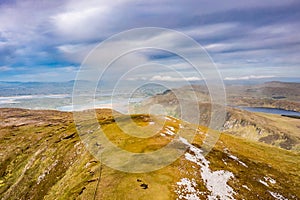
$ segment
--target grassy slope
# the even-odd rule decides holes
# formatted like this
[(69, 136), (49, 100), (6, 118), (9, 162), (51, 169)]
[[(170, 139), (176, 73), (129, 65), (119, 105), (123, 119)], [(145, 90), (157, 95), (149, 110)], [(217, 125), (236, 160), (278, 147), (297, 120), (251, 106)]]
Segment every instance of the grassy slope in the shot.
[[(53, 111), (36, 111), (5, 109), (1, 109), (0, 156), (0, 199), (93, 199), (94, 195), (99, 199), (176, 199), (176, 183), (183, 177), (195, 178), (201, 191), (208, 192), (199, 173), (199, 168), (188, 161), (183, 156), (170, 165), (154, 172), (137, 174), (118, 171), (102, 165), (86, 151), (76, 133), (71, 114)], [(210, 162), (210, 170), (224, 170), (231, 171), (236, 178), (229, 180), (229, 185), (235, 190), (237, 199), (273, 199), (267, 191), (277, 192), (290, 199), (300, 198), (298, 188), (300, 188), (300, 154), (293, 151), (288, 151), (264, 144), (246, 140), (238, 137), (222, 133), (220, 139), (215, 147), (206, 157)], [(117, 145), (129, 151), (136, 152), (154, 151), (169, 142), (174, 136), (161, 137), (160, 132), (147, 139), (134, 138), (122, 132), (111, 119), (110, 111), (102, 110), (97, 112), (99, 120), (102, 124), (106, 135)], [(154, 120), (158, 125), (163, 122), (156, 118), (149, 119), (149, 116), (135, 116), (133, 120), (141, 126), (146, 126), (149, 120)], [(184, 134), (189, 134), (193, 129), (190, 125), (178, 122), (167, 122), (177, 130), (179, 127), (178, 123), (184, 124)], [(201, 128), (194, 141), (194, 146), (200, 146), (203, 140), (205, 129)], [(258, 181), (267, 176), (276, 180), (276, 184), (271, 184), (267, 187)], [(230, 158), (224, 149), (228, 149), (231, 154), (237, 156), (247, 167)], [(144, 189), (139, 185), (143, 183), (147, 184), (148, 188)], [(127, 122), (128, 118), (124, 117), (123, 124)], [(98, 186), (97, 184), (101, 171), (101, 178)], [(241, 186), (246, 185), (251, 191)], [(205, 194), (200, 198), (205, 199)]]

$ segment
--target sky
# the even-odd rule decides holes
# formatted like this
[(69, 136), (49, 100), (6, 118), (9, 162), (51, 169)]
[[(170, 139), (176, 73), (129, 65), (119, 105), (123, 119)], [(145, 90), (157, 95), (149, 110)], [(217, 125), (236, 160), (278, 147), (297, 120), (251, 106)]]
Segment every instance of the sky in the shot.
[[(259, 0), (245, 1), (229, 0), (223, 1), (201, 0), (189, 0), (185, 1), (169, 0), (134, 1), (122, 0), (93, 0), (89, 1), (65, 0), (38, 1), (34, 0), (0, 0), (0, 81), (67, 81), (75, 79), (82, 63), (92, 49), (115, 34), (135, 28), (152, 27), (158, 27), (178, 31), (192, 38), (202, 46), (216, 65), (223, 80), (246, 80), (283, 77), (300, 79), (300, 2), (295, 0)], [(188, 68), (182, 59), (172, 53), (155, 50), (142, 50), (129, 54), (126, 58), (122, 58), (112, 66), (111, 74), (106, 76), (126, 77), (126, 80), (146, 79), (150, 81), (167, 81), (174, 82), (179, 81), (182, 75), (188, 80), (195, 81), (201, 79)], [(195, 49), (190, 49), (174, 39), (165, 35), (160, 35), (161, 41), (168, 44), (172, 48), (185, 48), (185, 52), (195, 53)], [(140, 65), (144, 63), (148, 63), (146, 68), (128, 77), (121, 65)], [(99, 56), (108, 56), (122, 46), (124, 41), (120, 39), (114, 45), (106, 46)], [(133, 42), (147, 45), (155, 36), (136, 35)], [(169, 73), (165, 66), (173, 66), (180, 76)]]

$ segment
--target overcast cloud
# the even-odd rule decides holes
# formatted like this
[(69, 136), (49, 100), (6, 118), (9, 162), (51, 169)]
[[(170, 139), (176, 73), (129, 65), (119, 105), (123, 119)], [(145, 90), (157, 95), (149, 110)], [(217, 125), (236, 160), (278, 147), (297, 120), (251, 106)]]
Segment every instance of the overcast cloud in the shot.
[[(121, 0), (117, 1), (101, 0), (82, 1), (70, 0), (37, 1), (33, 0), (0, 1), (0, 81), (66, 81), (74, 79), (81, 63), (88, 53), (92, 49), (100, 42), (115, 34), (132, 28), (149, 27), (160, 27), (173, 29), (184, 33), (193, 38), (203, 46), (220, 69), (221, 74), (225, 80), (240, 80), (257, 79), (269, 77), (295, 77), (300, 79), (300, 20), (300, 2), (291, 0), (267, 0), (239, 1), (235, 0), (221, 1), (204, 0), (178, 1), (171, 0), (131, 1)], [(141, 54), (139, 59), (136, 55), (132, 56), (140, 61), (159, 61), (166, 65), (171, 63), (176, 69), (184, 71), (185, 65), (175, 56), (158, 53), (149, 53)], [(152, 75), (149, 69), (148, 78), (170, 81), (175, 81), (180, 79), (159, 74), (156, 67)], [(190, 74), (186, 79), (195, 80), (202, 79)], [(186, 47), (184, 48), (192, 54), (193, 50)], [(118, 73), (118, 66), (113, 66), (117, 69), (114, 71)], [(137, 37), (137, 42), (144, 40)], [(162, 37), (162, 42), (166, 39)], [(181, 43), (178, 48), (182, 47)]]

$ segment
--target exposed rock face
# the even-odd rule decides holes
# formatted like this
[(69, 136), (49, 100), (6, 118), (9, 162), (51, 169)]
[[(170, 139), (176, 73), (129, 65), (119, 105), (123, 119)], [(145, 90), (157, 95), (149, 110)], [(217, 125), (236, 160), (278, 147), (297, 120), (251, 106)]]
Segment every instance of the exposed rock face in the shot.
[[(247, 138), (253, 140), (273, 145), (289, 150), (293, 149), (295, 150), (299, 150), (300, 140), (300, 136), (296, 133), (300, 130), (296, 123), (298, 123), (297, 119), (293, 119), (289, 120), (284, 117), (280, 116), (267, 115), (263, 114), (258, 114), (250, 112), (232, 108), (228, 108), (227, 118), (224, 124), (224, 131)], [(285, 126), (289, 126), (294, 128), (288, 129)]]

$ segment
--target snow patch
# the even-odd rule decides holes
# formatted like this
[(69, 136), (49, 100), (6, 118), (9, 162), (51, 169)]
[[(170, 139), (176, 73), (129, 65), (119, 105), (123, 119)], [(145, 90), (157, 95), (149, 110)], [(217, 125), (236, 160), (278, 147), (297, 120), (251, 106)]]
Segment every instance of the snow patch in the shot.
[(195, 188), (197, 188), (197, 184), (194, 179), (190, 180), (187, 178), (182, 178), (179, 183), (178, 181), (177, 184), (179, 187), (179, 189), (175, 191), (178, 195), (178, 199), (198, 200), (200, 200), (200, 198), (196, 195), (202, 193), (200, 191)]
[(233, 155), (229, 154), (228, 153), (229, 158), (230, 158), (236, 161), (240, 164), (247, 168), (249, 167), (243, 162), (238, 159), (239, 158)]
[(148, 125), (154, 125), (156, 123), (152, 121), (148, 123), (150, 124)]
[(221, 170), (217, 171), (211, 171), (209, 167), (210, 162), (202, 155), (202, 150), (192, 145), (185, 139), (181, 137), (180, 136), (180, 141), (187, 145), (189, 149), (195, 155), (193, 155), (189, 153), (185, 153), (185, 158), (190, 161), (196, 163), (201, 168), (200, 172), (203, 180), (207, 188), (211, 193), (208, 197), (208, 199), (222, 199), (227, 200), (234, 199), (233, 194), (234, 196), (235, 192), (227, 183), (230, 179), (234, 177), (233, 173), (228, 171)]
[(269, 191), (268, 191), (275, 199), (280, 200), (288, 200), (288, 199), (281, 195), (281, 194)]
[(250, 191), (252, 190), (246, 185), (242, 185), (242, 187)]
[(266, 181), (261, 180), (259, 180), (259, 182), (268, 187), (270, 186), (265, 182)]
[(199, 127), (197, 130), (198, 135), (199, 134), (204, 135), (205, 134)]
[(168, 117), (170, 116), (166, 116), (165, 119), (169, 121), (176, 122), (178, 121), (174, 118)]
[(175, 128), (171, 126), (167, 126), (167, 130), (168, 129), (174, 132), (175, 130)]
[(164, 133), (160, 133), (161, 136), (165, 137), (166, 135)]
[(275, 184), (276, 182), (276, 180), (275, 180), (270, 177), (264, 177), (265, 181), (267, 181), (272, 184)]
[[(165, 131), (164, 129), (164, 133), (170, 135), (171, 136), (176, 134), (172, 131), (172, 129), (171, 131), (169, 127), (166, 127)], [(172, 126), (172, 128), (173, 128), (173, 127)], [(174, 130), (175, 130), (175, 129), (174, 128)]]
[(230, 158), (236, 161), (240, 164), (247, 168), (249, 167), (243, 162), (239, 160), (239, 158), (231, 154), (230, 153), (229, 149), (227, 148), (225, 148), (224, 151), (228, 156)]

